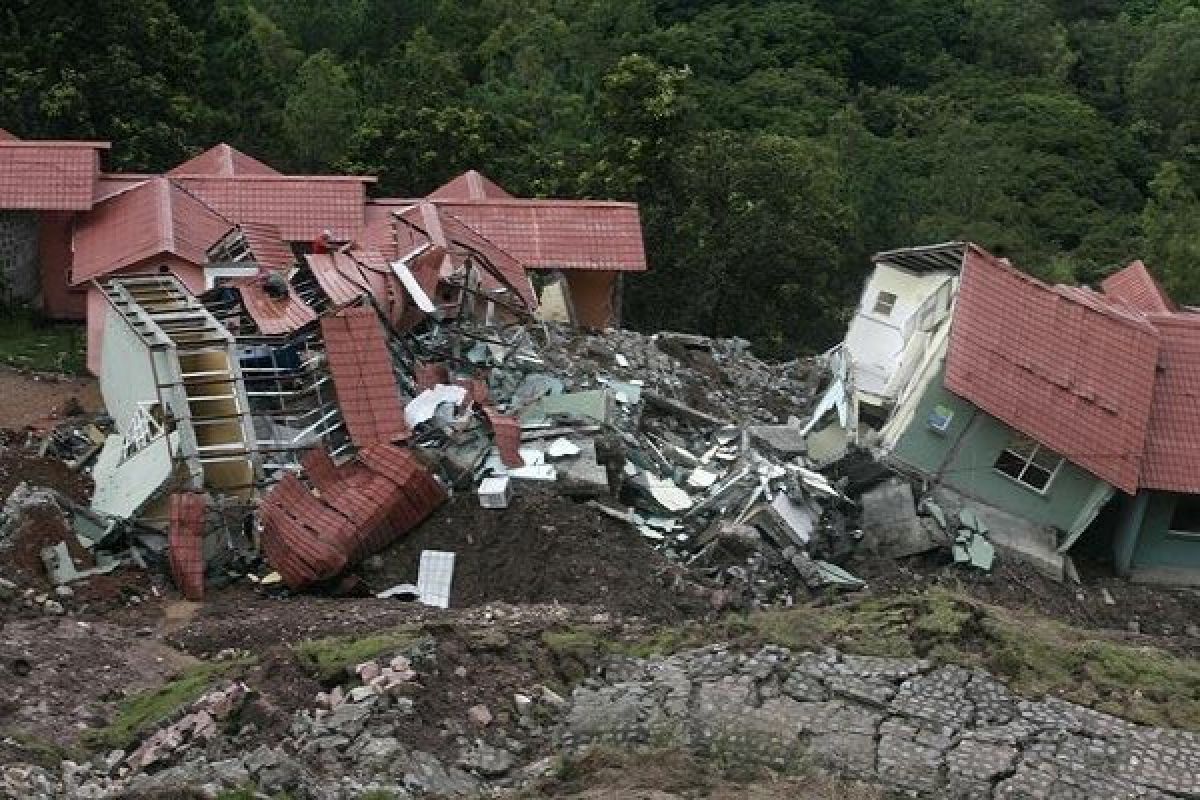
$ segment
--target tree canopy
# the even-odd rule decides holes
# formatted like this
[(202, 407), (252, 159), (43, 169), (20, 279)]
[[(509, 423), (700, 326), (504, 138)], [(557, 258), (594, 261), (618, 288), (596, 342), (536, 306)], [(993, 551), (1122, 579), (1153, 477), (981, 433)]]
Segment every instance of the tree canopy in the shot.
[(968, 237), (1044, 277), (1091, 282), (1141, 256), (1181, 302), (1200, 304), (1200, 4), (1182, 0), (386, 0), (11, 0), (0, 13), (0, 125), (23, 137), (109, 138), (114, 169), (162, 170), (222, 139), (287, 171), (376, 173), (382, 193), (417, 197), (469, 167), (481, 170), (518, 195), (633, 199), (641, 204), (651, 273), (626, 282), (628, 324), (747, 336), (768, 355), (814, 352), (837, 339), (874, 250)]

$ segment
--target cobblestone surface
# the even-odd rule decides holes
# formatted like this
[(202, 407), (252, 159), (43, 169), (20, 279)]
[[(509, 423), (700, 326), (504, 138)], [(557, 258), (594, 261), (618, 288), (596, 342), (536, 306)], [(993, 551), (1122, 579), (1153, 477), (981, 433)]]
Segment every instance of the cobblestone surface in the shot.
[(1200, 798), (1200, 736), (1194, 733), (1144, 727), (1056, 698), (1033, 701), (1019, 698), (987, 673), (919, 660), (842, 655), (834, 651), (797, 653), (773, 646), (747, 656), (719, 644), (662, 659), (614, 661), (594, 680), (575, 690), (562, 744), (573, 747), (602, 742), (629, 745), (679, 746), (728, 762), (742, 761), (781, 769), (798, 769), (813, 763), (917, 796), (963, 798)]

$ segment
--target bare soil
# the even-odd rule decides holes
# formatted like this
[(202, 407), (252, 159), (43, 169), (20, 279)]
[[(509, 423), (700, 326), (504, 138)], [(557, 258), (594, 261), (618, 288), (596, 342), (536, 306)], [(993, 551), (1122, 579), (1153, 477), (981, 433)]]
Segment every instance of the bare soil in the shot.
[(0, 365), (0, 393), (4, 406), (0, 422), (4, 427), (16, 429), (31, 427), (42, 430), (52, 428), (65, 417), (72, 406), (77, 406), (85, 412), (99, 412), (105, 410), (96, 378), (57, 375), (24, 371)]

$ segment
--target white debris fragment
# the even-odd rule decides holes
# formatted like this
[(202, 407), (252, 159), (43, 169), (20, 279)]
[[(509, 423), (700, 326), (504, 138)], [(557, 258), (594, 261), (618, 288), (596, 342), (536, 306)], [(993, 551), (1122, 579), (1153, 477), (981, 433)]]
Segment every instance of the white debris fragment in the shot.
[(581, 448), (565, 437), (560, 437), (547, 444), (545, 451), (545, 455), (550, 458), (560, 458), (580, 455)]
[(452, 403), (456, 408), (464, 399), (467, 391), (464, 387), (440, 384), (432, 388), (427, 389), (407, 404), (404, 411), (406, 423), (412, 428), (434, 417), (441, 403)]

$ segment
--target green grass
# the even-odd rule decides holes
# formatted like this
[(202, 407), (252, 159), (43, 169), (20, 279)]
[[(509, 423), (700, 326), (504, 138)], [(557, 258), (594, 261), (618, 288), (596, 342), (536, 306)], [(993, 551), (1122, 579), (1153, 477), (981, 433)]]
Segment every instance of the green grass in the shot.
[(348, 668), (352, 668), (359, 663), (375, 658), (382, 654), (407, 648), (419, 641), (424, 636), (418, 627), (401, 627), (365, 636), (340, 636), (304, 641), (292, 647), (302, 664), (319, 680), (324, 683), (336, 682), (346, 677)]
[(198, 699), (222, 677), (235, 668), (252, 663), (250, 659), (216, 663), (202, 663), (190, 668), (177, 677), (160, 687), (142, 692), (119, 703), (115, 718), (106, 726), (86, 732), (82, 740), (85, 745), (93, 749), (127, 749), (140, 738), (168, 719), (181, 708)]
[(29, 762), (48, 769), (52, 769), (60, 765), (62, 761), (67, 759), (79, 762), (86, 760), (86, 753), (78, 748), (66, 746), (13, 729), (0, 729), (0, 738), (7, 738), (16, 742)]
[(29, 310), (17, 309), (13, 310), (0, 310), (0, 362), (16, 367), (38, 371), (74, 374), (83, 374), (86, 370), (86, 336), (84, 327), (78, 324), (46, 322)]

